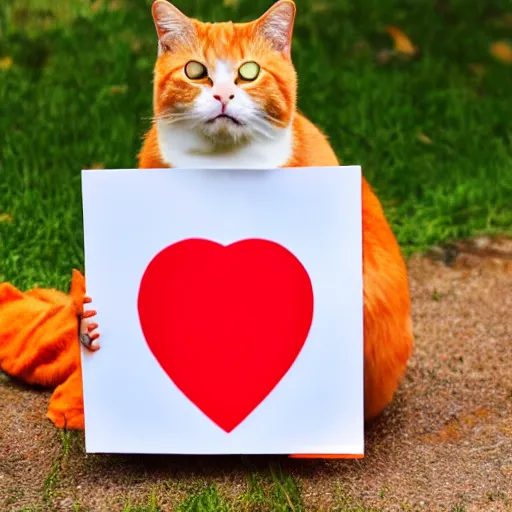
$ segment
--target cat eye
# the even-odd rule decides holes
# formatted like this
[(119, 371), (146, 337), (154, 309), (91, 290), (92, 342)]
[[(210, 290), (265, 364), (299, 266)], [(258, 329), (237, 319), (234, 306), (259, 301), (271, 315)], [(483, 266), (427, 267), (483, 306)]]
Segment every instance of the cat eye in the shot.
[(260, 66), (255, 62), (246, 62), (240, 66), (238, 73), (241, 78), (247, 81), (251, 81), (255, 80), (258, 76), (260, 72)]
[(191, 61), (186, 64), (185, 69), (185, 73), (188, 78), (193, 80), (197, 80), (205, 78), (209, 75), (206, 67), (202, 64), (196, 61)]

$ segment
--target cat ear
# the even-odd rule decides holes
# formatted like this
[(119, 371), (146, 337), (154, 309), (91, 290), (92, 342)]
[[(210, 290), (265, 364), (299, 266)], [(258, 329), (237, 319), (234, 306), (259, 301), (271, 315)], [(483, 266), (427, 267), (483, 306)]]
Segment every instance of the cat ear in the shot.
[(291, 53), (292, 34), (296, 10), (295, 3), (291, 0), (279, 0), (264, 14), (257, 20), (258, 31), (268, 40), (276, 50), (284, 53), (289, 57)]
[(196, 32), (193, 24), (191, 20), (174, 6), (165, 0), (155, 0), (152, 6), (152, 13), (159, 41), (159, 50), (171, 49), (176, 45), (188, 42), (196, 36)]

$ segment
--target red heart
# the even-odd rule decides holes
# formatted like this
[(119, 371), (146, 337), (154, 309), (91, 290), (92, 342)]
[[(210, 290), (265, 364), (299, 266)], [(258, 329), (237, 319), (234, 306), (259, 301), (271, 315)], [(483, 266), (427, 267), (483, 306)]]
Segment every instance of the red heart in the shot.
[(138, 309), (142, 330), (149, 347), (163, 369), (181, 391), (208, 417), (226, 432), (230, 432), (246, 418), (274, 388), (291, 367), (302, 348), (308, 335), (313, 315), (313, 292), (309, 275), (298, 259), (289, 251), (277, 243), (259, 239), (244, 240), (225, 246), (204, 239), (187, 239), (165, 248), (150, 262), (142, 278), (138, 299)]

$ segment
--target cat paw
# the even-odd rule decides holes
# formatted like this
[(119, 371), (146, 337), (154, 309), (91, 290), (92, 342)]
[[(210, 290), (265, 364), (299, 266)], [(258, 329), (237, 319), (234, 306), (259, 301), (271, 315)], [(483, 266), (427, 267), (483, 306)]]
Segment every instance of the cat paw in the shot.
[[(95, 351), (99, 349), (100, 345), (98, 339), (101, 335), (97, 332), (98, 324), (91, 321), (91, 318), (95, 316), (98, 313), (94, 310), (88, 310), (83, 313), (82, 318), (80, 325), (80, 329), (79, 336), (80, 341), (88, 350)], [(84, 297), (84, 304), (91, 303), (93, 300), (89, 297)]]

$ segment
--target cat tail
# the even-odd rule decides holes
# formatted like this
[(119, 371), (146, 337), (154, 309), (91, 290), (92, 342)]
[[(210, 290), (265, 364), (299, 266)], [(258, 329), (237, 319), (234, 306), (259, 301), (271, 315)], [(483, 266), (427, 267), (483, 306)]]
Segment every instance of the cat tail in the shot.
[(47, 416), (59, 428), (84, 429), (83, 398), (80, 357), (80, 346), (78, 340), (79, 320), (83, 310), (83, 302), (85, 294), (85, 277), (77, 270), (73, 270), (69, 295), (54, 289), (35, 288), (27, 292), (22, 292), (9, 283), (0, 283), (0, 368), (11, 376), (31, 385), (56, 388), (50, 400)]

